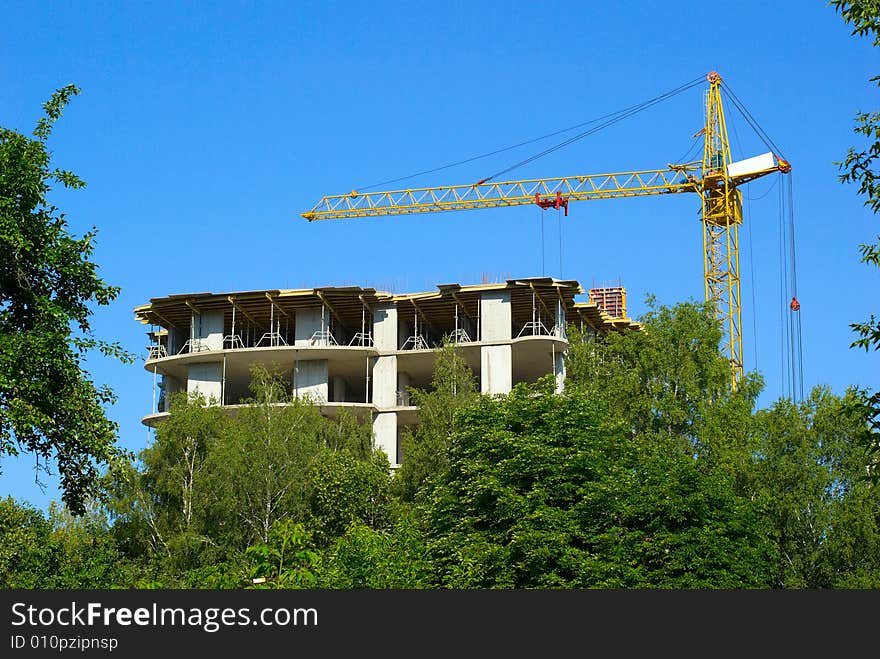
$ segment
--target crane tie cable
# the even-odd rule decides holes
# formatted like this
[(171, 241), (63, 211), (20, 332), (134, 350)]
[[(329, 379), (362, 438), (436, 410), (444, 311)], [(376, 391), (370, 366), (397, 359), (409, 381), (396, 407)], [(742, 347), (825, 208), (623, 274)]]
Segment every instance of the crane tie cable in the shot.
[(705, 79), (701, 76), (677, 88), (646, 101), (621, 111), (600, 125), (578, 134), (560, 143), (493, 174), (481, 180), (477, 184), (482, 184), (540, 158), (598, 131), (640, 112), (660, 102), (683, 92), (699, 84)]
[(378, 187), (418, 177), (427, 174), (433, 173), (489, 157), (565, 133), (603, 120), (621, 113), (627, 110), (620, 110), (588, 121), (554, 131), (547, 134), (489, 152), (433, 168), (421, 171), (408, 175), (354, 188), (359, 190), (366, 191)]
[(726, 83), (722, 82), (722, 88), (727, 94), (729, 99), (740, 112), (749, 124), (768, 148), (772, 150), (779, 158), (784, 158), (781, 151), (749, 112), (744, 105)]
[(354, 189), (364, 191), (428, 174), (433, 173), (486, 158), (563, 134), (582, 127), (602, 122), (607, 122), (591, 130), (586, 131), (560, 144), (550, 148), (520, 163), (484, 179), (480, 182), (486, 182), (499, 175), (558, 149), (640, 111), (670, 97), (689, 89), (702, 81), (701, 77), (676, 89), (644, 102), (583, 122), (564, 128), (556, 130), (547, 134), (489, 152), (418, 172), (405, 176), (389, 179), (364, 186), (355, 187)]

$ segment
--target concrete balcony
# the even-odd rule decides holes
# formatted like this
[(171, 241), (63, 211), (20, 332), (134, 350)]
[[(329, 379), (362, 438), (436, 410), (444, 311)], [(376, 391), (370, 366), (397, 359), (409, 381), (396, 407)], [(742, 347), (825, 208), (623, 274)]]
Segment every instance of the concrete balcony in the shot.
[[(320, 413), (329, 418), (335, 418), (343, 410), (347, 411), (360, 421), (369, 420), (377, 410), (375, 406), (369, 403), (339, 402), (319, 404)], [(154, 428), (169, 416), (170, 412), (157, 412), (142, 417), (142, 423), (150, 428)], [(237, 415), (241, 409), (246, 408), (246, 404), (221, 405), (220, 407), (228, 416), (233, 417)], [(414, 410), (417, 408), (399, 408), (403, 410)], [(280, 408), (285, 404), (278, 404)]]

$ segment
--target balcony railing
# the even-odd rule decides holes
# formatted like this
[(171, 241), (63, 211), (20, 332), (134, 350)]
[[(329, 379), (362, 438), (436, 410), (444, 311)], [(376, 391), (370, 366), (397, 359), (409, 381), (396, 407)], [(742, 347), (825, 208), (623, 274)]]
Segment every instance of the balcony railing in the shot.
[(527, 336), (552, 336), (563, 339), (567, 339), (567, 334), (564, 325), (560, 324), (555, 324), (549, 329), (540, 319), (536, 321), (530, 321), (526, 322), (516, 335), (516, 339)]
[(371, 347), (373, 346), (373, 338), (371, 333), (365, 332), (358, 332), (353, 336), (348, 345), (350, 346)]
[(244, 343), (240, 335), (236, 334), (232, 334), (224, 336), (222, 344), (224, 349), (244, 349), (245, 347)]
[(178, 351), (177, 354), (193, 353), (210, 351), (211, 349), (207, 342), (207, 340), (202, 338), (189, 338)]
[(157, 359), (164, 358), (168, 356), (167, 350), (165, 346), (160, 344), (155, 344), (148, 346), (148, 359), (151, 360)]
[(308, 341), (310, 345), (337, 346), (339, 345), (332, 332), (328, 329), (320, 330), (314, 332)]
[(268, 332), (263, 334), (261, 338), (256, 343), (255, 347), (262, 347), (266, 345), (273, 347), (282, 346), (287, 346), (288, 344), (282, 335), (278, 332)]
[(530, 321), (526, 322), (517, 334), (517, 338), (525, 336), (548, 336), (552, 334), (540, 319), (536, 321)]
[(421, 334), (415, 334), (415, 335), (408, 337), (401, 347), (401, 350), (428, 350), (432, 348)]

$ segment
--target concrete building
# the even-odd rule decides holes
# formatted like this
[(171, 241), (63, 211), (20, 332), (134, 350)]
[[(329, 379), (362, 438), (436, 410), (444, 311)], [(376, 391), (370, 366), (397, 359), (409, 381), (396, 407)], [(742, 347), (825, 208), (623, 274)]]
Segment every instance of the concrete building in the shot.
[(396, 295), (368, 288), (350, 287), (254, 291), (225, 294), (197, 293), (156, 298), (135, 309), (135, 319), (152, 326), (145, 368), (153, 375), (153, 410), (142, 422), (153, 427), (167, 416), (167, 398), (178, 391), (198, 392), (233, 413), (249, 396), (250, 367), (255, 364), (277, 367), (288, 376), (292, 395), (312, 398), (329, 417), (346, 408), (362, 419), (371, 419), (376, 445), (384, 450), (393, 466), (399, 465), (399, 429), (418, 423), (417, 408), (410, 404), (408, 387), (429, 388), (437, 349), (446, 336), (475, 373), (484, 394), (505, 394), (516, 384), (554, 373), (560, 390), (565, 378), (563, 357), (568, 345), (566, 328), (574, 323), (590, 335), (637, 325), (627, 317), (612, 317), (593, 301), (574, 301), (584, 291), (577, 281), (531, 278), (481, 285), (440, 284), (435, 291)]

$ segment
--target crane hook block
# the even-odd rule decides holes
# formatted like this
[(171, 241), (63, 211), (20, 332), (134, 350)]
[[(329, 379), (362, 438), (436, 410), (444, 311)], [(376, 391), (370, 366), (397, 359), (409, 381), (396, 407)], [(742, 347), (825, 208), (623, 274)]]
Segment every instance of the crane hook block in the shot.
[(566, 197), (562, 197), (560, 192), (558, 190), (555, 197), (547, 198), (542, 199), (539, 193), (535, 193), (535, 203), (543, 209), (554, 208), (558, 209), (560, 208), (564, 208), (564, 213), (566, 217), (568, 214), (568, 207), (569, 199)]
[(796, 297), (793, 297), (791, 301), (790, 306), (791, 310), (796, 312), (800, 310), (800, 304)]
[(781, 173), (789, 173), (792, 169), (789, 162), (777, 156), (778, 162), (778, 168)]

